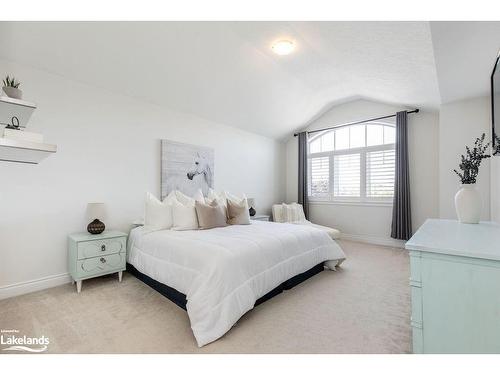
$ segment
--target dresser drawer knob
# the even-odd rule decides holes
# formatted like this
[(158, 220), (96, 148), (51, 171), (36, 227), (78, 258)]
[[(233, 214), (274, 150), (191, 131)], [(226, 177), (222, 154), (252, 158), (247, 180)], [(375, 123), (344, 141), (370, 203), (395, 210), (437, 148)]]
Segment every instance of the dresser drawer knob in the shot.
[(106, 261), (106, 259), (104, 258), (100, 258), (101, 263), (105, 263)]
[(106, 251), (106, 246), (104, 243), (101, 247), (101, 251)]

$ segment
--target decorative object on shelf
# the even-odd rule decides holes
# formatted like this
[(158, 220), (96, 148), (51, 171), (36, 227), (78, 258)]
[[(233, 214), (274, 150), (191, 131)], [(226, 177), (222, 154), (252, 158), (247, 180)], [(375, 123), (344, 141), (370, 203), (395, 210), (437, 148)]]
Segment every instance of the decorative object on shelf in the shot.
[(22, 92), (19, 88), (20, 82), (15, 79), (14, 77), (10, 78), (8, 74), (4, 80), (3, 78), (3, 90), (8, 97), (16, 99), (22, 99)]
[(105, 213), (105, 207), (104, 203), (89, 203), (87, 207), (87, 215), (89, 220), (91, 220), (87, 227), (87, 231), (92, 234), (101, 234), (105, 229), (105, 224), (98, 219), (104, 219)]
[(37, 107), (35, 103), (25, 101), (25, 100), (14, 99), (4, 95), (0, 95), (0, 125), (3, 125), (12, 129), (25, 128), (30, 120), (31, 116), (36, 108)]
[(255, 204), (255, 199), (253, 198), (247, 198), (247, 200), (249, 208), (249, 215), (253, 217), (256, 213)]
[(19, 119), (15, 116), (14, 115), (11, 119), (11, 123), (9, 124), (7, 124), (6, 129), (20, 130), (20, 126)]
[[(57, 145), (43, 144), (43, 135), (24, 131), (31, 116), (37, 106), (33, 103), (0, 95), (0, 162), (10, 162), (30, 164), (37, 164), (50, 155), (57, 152)], [(1, 129), (1, 126), (5, 126), (5, 129)], [(9, 83), (11, 82), (9, 77)]]
[(455, 194), (455, 206), (458, 218), (461, 223), (477, 224), (480, 220), (482, 202), (481, 197), (475, 186), (480, 167), (482, 160), (490, 157), (486, 152), (490, 143), (484, 143), (485, 139), (484, 132), (481, 137), (476, 139), (472, 150), (466, 145), (466, 156), (461, 155), (461, 162), (459, 165), (460, 173), (454, 168), (454, 172), (459, 176), (462, 183), (462, 188)]

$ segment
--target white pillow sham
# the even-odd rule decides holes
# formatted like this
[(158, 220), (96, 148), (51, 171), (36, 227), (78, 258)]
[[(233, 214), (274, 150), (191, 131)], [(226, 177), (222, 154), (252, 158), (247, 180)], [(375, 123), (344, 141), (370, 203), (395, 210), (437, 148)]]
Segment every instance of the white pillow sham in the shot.
[(291, 223), (300, 222), (305, 222), (307, 221), (304, 214), (302, 205), (299, 204), (294, 202), (294, 203), (289, 204), (283, 203), (282, 206), (282, 220), (285, 222)]
[(304, 213), (303, 206), (300, 204), (296, 203), (292, 203), (296, 208), (299, 222), (303, 222), (307, 221)]
[(147, 192), (145, 199), (145, 216), (144, 225), (150, 229), (154, 230), (158, 230), (169, 229), (172, 227), (172, 206), (170, 205), (170, 201), (167, 196), (163, 202), (159, 200), (151, 193)]
[(223, 192), (219, 193), (216, 192), (212, 189), (210, 187), (207, 195), (206, 202), (212, 201), (216, 201), (223, 209), (223, 210), (227, 218), (227, 201), (225, 197)]
[(175, 201), (172, 205), (172, 209), (173, 225), (171, 229), (179, 231), (186, 230), (195, 230), (199, 228), (198, 221), (194, 200), (193, 199), (193, 203), (182, 204), (181, 202)]
[(194, 194), (192, 197), (190, 197), (180, 191), (176, 190), (174, 193), (177, 200), (179, 202), (185, 205), (188, 204), (193, 204), (194, 206), (195, 201), (197, 201), (201, 203), (205, 203), (205, 199), (201, 190), (202, 189), (198, 189)]

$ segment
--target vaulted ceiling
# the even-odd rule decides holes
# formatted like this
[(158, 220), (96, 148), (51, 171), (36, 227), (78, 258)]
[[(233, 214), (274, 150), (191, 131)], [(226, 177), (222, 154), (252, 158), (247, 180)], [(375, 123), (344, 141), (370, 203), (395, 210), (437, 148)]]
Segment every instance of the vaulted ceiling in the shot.
[(432, 37), (439, 85), (442, 103), (450, 102), (467, 98), (489, 95), (490, 91), (490, 78), (496, 57), (500, 49), (500, 22), (431, 22)]
[[(275, 138), (281, 138), (302, 127), (336, 103), (360, 97), (414, 107), (437, 109), (441, 102), (439, 89), (449, 95), (439, 80), (435, 69), (446, 71), (449, 55), (442, 51), (451, 35), (445, 27), (424, 22), (57, 22), (0, 22), (0, 57), (37, 67), (76, 80), (137, 98), (152, 103), (195, 114), (201, 117)], [(274, 40), (285, 37), (294, 40), (298, 49), (289, 56), (277, 56), (269, 49)], [(436, 63), (434, 57), (442, 55), (443, 67)]]

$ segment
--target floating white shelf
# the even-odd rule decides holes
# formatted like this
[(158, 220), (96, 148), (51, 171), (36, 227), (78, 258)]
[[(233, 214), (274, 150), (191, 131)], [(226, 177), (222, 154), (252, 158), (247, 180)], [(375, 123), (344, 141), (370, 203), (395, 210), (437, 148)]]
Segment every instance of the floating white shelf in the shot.
[[(58, 150), (56, 145), (0, 137), (0, 161), (34, 164), (38, 164), (39, 162)], [(2, 127), (9, 125), (13, 125), (25, 128), (33, 112), (37, 108), (36, 104), (22, 100), (10, 98), (6, 96), (0, 96), (0, 134), (3, 134)]]
[(0, 161), (15, 162), (21, 163), (36, 164), (57, 151), (57, 146), (52, 144), (38, 143), (0, 138)]
[(0, 96), (0, 125), (7, 125), (12, 124), (12, 118), (15, 117), (18, 119), (20, 127), (25, 127), (29, 120), (33, 112), (37, 108), (36, 104), (22, 100), (15, 99), (4, 96)]

